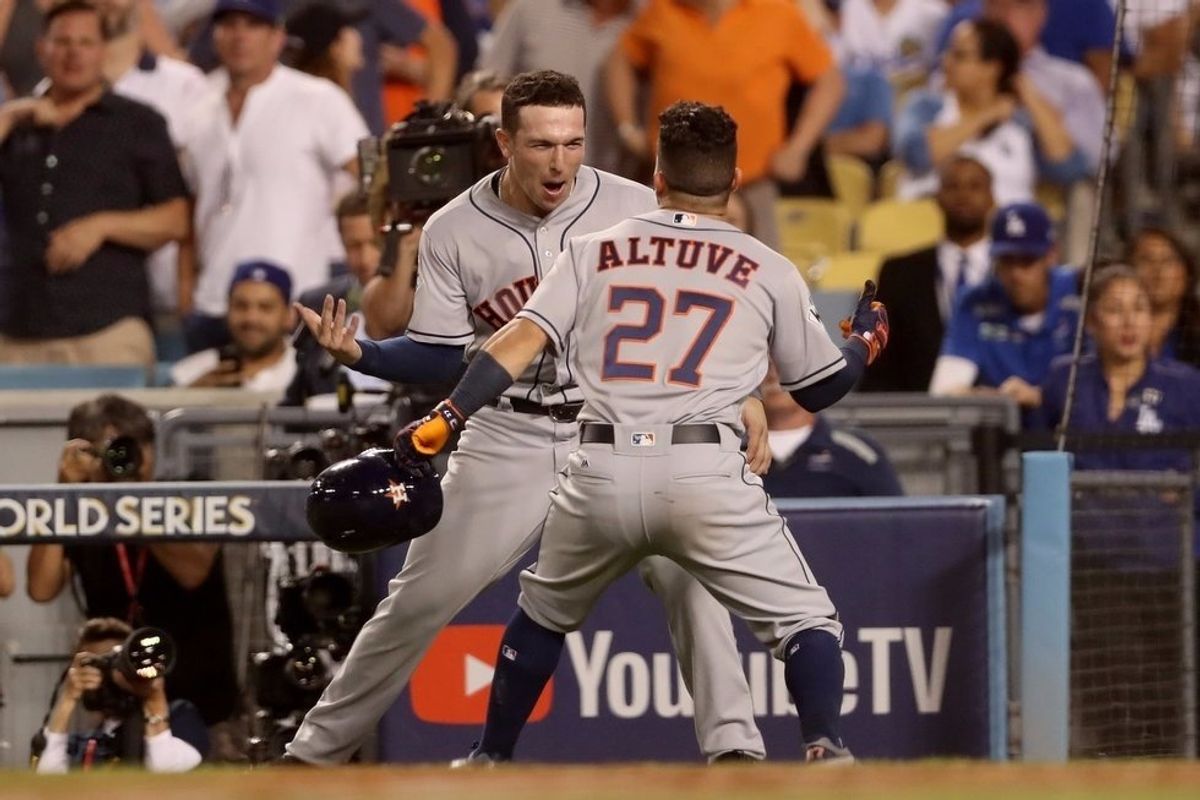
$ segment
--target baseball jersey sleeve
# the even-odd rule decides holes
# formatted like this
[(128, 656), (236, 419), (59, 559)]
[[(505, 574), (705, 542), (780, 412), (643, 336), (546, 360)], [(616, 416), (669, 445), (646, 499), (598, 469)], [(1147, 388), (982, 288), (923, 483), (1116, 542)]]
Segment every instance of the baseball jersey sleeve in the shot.
[(575, 323), (579, 296), (579, 280), (576, 271), (575, 251), (577, 246), (573, 243), (561, 253), (550, 271), (543, 279), (533, 294), (516, 316), (531, 321), (544, 331), (551, 340), (557, 353), (565, 353), (565, 343)]
[(417, 279), (413, 310), (406, 336), (411, 340), (428, 344), (455, 346), (466, 346), (476, 339), (465, 290), (462, 284), (456, 259), (438, 234), (440, 228), (431, 229), (427, 228), (421, 237), (419, 245)]
[(772, 325), (771, 354), (779, 373), (781, 387), (790, 392), (815, 384), (839, 371), (845, 364), (840, 348), (831, 340), (817, 312), (805, 282), (794, 269), (788, 269), (781, 292), (775, 297)]

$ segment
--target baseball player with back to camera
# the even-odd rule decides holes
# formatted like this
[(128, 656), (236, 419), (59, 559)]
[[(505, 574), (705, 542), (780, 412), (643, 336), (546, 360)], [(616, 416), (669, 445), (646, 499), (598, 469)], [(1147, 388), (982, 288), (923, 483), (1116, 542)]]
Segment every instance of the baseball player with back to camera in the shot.
[(838, 733), (843, 684), (840, 623), (825, 589), (818, 584), (786, 525), (739, 452), (738, 405), (763, 378), (773, 358), (783, 386), (810, 412), (826, 407), (850, 390), (887, 342), (887, 318), (868, 281), (852, 319), (842, 324), (849, 340), (840, 350), (825, 333), (803, 280), (789, 261), (721, 219), (729, 194), (738, 186), (736, 123), (720, 108), (684, 101), (662, 112), (654, 186), (660, 207), (601, 232), (572, 240), (523, 309), (483, 346), (449, 398), (397, 437), (397, 457), (411, 461), (436, 454), (464, 422), (510, 386), (549, 347), (566, 356), (584, 394), (579, 444), (553, 492), (536, 565), (521, 573), (519, 606), (502, 639), (482, 739), (462, 763), (509, 761), (520, 731), (558, 663), (566, 633), (578, 629), (603, 590), (645, 557), (666, 556), (691, 573), (785, 663), (786, 686), (797, 708), (808, 761), (852, 761)]
[[(649, 188), (582, 166), (585, 117), (584, 98), (574, 77), (546, 71), (515, 76), (504, 93), (499, 141), (508, 166), (482, 180), (433, 215), (424, 228), (419, 247), (419, 278), (407, 335), (378, 343), (354, 340), (355, 320), (346, 325), (344, 303), (326, 299), (322, 315), (300, 310), (317, 340), (338, 359), (360, 372), (403, 383), (451, 381), (460, 373), (465, 350), (474, 351), (518, 311), (573, 236), (599, 231), (656, 206)], [(411, 544), (402, 569), (356, 640), (343, 665), (286, 748), (289, 760), (335, 764), (348, 760), (402, 690), (438, 632), (481, 591), (507, 573), (540, 537), (556, 475), (577, 443), (578, 426), (574, 419), (583, 399), (570, 371), (558, 372), (549, 354), (542, 356), (476, 414), (465, 429), (442, 482), (445, 511), (437, 527)], [(700, 584), (670, 560), (647, 559), (641, 575), (662, 600), (685, 683), (695, 699), (695, 725), (701, 750), (709, 760), (763, 759), (765, 753), (728, 614)], [(764, 418), (750, 457), (761, 470), (769, 462)]]

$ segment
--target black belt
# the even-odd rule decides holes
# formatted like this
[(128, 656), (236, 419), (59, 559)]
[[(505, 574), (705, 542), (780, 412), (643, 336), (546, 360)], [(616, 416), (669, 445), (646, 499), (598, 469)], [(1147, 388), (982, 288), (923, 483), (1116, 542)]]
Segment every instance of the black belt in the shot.
[[(503, 398), (507, 401), (507, 407), (512, 411), (518, 413), (542, 416), (548, 416), (558, 422), (574, 422), (582, 406), (582, 402), (570, 403), (555, 405), (546, 405), (517, 398)], [(501, 400), (497, 398), (489, 402), (490, 407), (504, 408), (501, 404)]]
[[(718, 426), (714, 424), (687, 424), (672, 426), (671, 444), (719, 444), (721, 440), (720, 432)], [(580, 441), (583, 444), (593, 443), (614, 444), (614, 428), (611, 424), (585, 423), (581, 426)]]

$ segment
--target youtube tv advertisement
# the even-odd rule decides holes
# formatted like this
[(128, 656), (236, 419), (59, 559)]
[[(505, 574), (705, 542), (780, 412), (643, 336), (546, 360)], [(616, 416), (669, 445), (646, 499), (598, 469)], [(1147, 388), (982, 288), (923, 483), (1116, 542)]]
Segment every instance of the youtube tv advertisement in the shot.
[[(929, 500), (781, 501), (779, 505), (816, 576), (827, 587), (844, 625), (845, 694), (842, 707), (844, 739), (859, 758), (1003, 757), (1005, 661), (1000, 523), (1003, 504), (991, 497)], [(536, 706), (517, 749), (516, 759), (529, 762), (703, 761), (694, 726), (694, 707), (678, 670), (661, 604), (634, 571), (615, 583), (601, 599), (582, 630), (568, 635), (559, 668)], [(408, 686), (380, 724), (379, 758), (393, 762), (438, 762), (465, 755), (480, 735), (503, 629), (516, 608), (517, 575), (515, 570), (472, 602), (434, 641)], [(785, 688), (783, 668), (736, 617), (733, 621), (757, 723), (771, 761), (802, 758), (798, 720)], [(389, 551), (379, 569), (380, 589), (403, 563), (403, 551)], [(533, 564), (534, 550), (520, 564)]]

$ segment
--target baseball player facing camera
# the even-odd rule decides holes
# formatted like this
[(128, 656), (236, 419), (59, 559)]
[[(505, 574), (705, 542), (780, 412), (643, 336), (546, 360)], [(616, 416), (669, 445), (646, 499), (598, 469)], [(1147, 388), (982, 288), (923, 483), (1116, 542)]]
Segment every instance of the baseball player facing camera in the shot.
[[(574, 78), (551, 70), (517, 75), (504, 91), (498, 141), (507, 166), (484, 178), (430, 217), (421, 238), (413, 314), (405, 335), (382, 342), (355, 341), (356, 322), (346, 325), (345, 304), (327, 297), (321, 314), (300, 310), (315, 338), (340, 361), (358, 371), (401, 383), (452, 382), (485, 341), (514, 317), (574, 237), (596, 232), (655, 207), (655, 196), (648, 188), (584, 165), (585, 98)], [(583, 399), (574, 368), (544, 352), (501, 392), (488, 397), (465, 427), (442, 482), (444, 513), (433, 531), (411, 542), (403, 568), (356, 641), (342, 667), (287, 747), (288, 758), (311, 763), (346, 762), (399, 694), (434, 638), (475, 596), (522, 560), (540, 536), (556, 474), (579, 444), (577, 416)], [(760, 759), (766, 756), (728, 615), (698, 582), (667, 558), (648, 558), (640, 566), (642, 577), (662, 599), (684, 680), (695, 701), (695, 722), (700, 748), (709, 760)], [(744, 402), (754, 385), (737, 399), (731, 424), (740, 430), (748, 419), (751, 466), (762, 470), (769, 461), (765, 420), (759, 400)]]
[(558, 662), (566, 634), (579, 628), (603, 590), (644, 558), (665, 556), (692, 575), (784, 662), (786, 684), (798, 710), (807, 761), (852, 760), (838, 732), (843, 683), (840, 622), (825, 589), (818, 584), (786, 526), (739, 450), (739, 405), (763, 378), (773, 358), (783, 387), (810, 412), (826, 407), (850, 390), (887, 342), (887, 316), (868, 281), (853, 318), (843, 328), (848, 341), (839, 351), (816, 314), (807, 288), (792, 263), (722, 219), (730, 193), (738, 187), (736, 124), (722, 108), (684, 101), (662, 112), (654, 186), (660, 207), (600, 232), (572, 240), (520, 312), (483, 345), (456, 388), (426, 419), (408, 426), (397, 439), (397, 458), (420, 459), (438, 453), (456, 430), (510, 388), (549, 348), (562, 355), (583, 392), (579, 446), (556, 482), (535, 567), (521, 573), (519, 607), (502, 638), (483, 736), (462, 765), (511, 760), (518, 735)]

